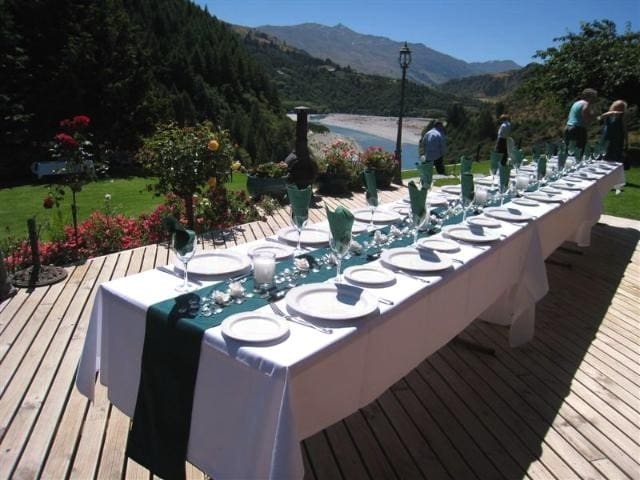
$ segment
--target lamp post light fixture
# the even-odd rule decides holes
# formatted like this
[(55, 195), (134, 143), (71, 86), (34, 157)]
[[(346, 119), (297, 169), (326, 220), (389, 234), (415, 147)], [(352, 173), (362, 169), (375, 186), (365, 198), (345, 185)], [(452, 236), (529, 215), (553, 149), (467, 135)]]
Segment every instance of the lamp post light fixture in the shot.
[(402, 70), (401, 87), (400, 106), (397, 135), (395, 155), (397, 162), (394, 174), (393, 182), (398, 185), (402, 185), (401, 171), (402, 155), (402, 148), (401, 144), (402, 138), (403, 111), (404, 107), (404, 100), (406, 72), (411, 62), (411, 52), (406, 42), (404, 42), (404, 46), (400, 49), (399, 56), (399, 63)]

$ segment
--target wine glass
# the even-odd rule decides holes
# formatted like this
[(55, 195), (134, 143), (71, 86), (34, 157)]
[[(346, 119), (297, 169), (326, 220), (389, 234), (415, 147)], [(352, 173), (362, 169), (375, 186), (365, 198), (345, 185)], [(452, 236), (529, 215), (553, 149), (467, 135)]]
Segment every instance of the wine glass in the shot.
[(335, 282), (339, 284), (342, 280), (342, 276), (341, 269), (342, 260), (349, 250), (351, 242), (351, 234), (350, 232), (343, 237), (337, 239), (332, 235), (330, 235), (330, 248), (334, 255), (336, 260), (336, 273)]
[(516, 194), (518, 197), (522, 196), (522, 193), (528, 188), (530, 179), (528, 175), (523, 175), (521, 174), (516, 176), (515, 181), (515, 188)]
[(418, 236), (420, 231), (426, 224), (429, 218), (428, 214), (428, 210), (425, 204), (425, 208), (416, 213), (412, 211), (410, 215), (413, 232), (413, 242), (412, 247), (417, 248), (418, 246)]
[(297, 231), (298, 235), (297, 241), (297, 245), (294, 252), (294, 256), (297, 256), (303, 253), (301, 246), (301, 237), (302, 231), (306, 225), (308, 221), (308, 210), (304, 209), (298, 209), (291, 207), (291, 215), (293, 223)]
[(183, 283), (175, 287), (175, 290), (181, 292), (188, 292), (190, 288), (188, 281), (188, 263), (195, 254), (196, 246), (195, 240), (185, 247), (176, 247), (176, 234), (172, 234), (171, 247), (175, 253), (176, 257), (183, 263)]
[(371, 231), (375, 230), (374, 222), (374, 218), (376, 210), (378, 206), (378, 199), (376, 195), (369, 195), (367, 192), (366, 199), (368, 204), (371, 212), (371, 216), (369, 226), (368, 224), (367, 230), (371, 232)]

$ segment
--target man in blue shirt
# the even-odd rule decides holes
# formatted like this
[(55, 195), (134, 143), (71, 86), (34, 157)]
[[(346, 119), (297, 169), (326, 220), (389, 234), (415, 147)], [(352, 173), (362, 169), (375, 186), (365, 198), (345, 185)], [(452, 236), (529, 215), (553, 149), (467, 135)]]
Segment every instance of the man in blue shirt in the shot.
[(436, 121), (432, 129), (427, 131), (423, 138), (425, 160), (428, 162), (433, 162), (437, 173), (443, 175), (445, 174), (444, 161), (443, 157), (446, 152), (446, 138), (442, 121)]

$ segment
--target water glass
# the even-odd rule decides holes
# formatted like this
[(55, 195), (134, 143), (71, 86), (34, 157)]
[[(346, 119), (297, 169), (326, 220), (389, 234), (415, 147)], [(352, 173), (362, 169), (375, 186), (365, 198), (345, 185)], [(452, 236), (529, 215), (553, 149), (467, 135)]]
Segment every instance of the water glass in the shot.
[(191, 245), (191, 249), (186, 251), (184, 248), (177, 248), (175, 244), (176, 240), (176, 236), (174, 233), (171, 240), (171, 247), (179, 261), (183, 264), (183, 283), (175, 287), (175, 290), (179, 292), (188, 292), (191, 288), (188, 282), (188, 263), (195, 253), (196, 249), (196, 243), (194, 240)]
[(266, 291), (273, 286), (273, 282), (275, 274), (276, 264), (276, 256), (274, 252), (268, 251), (262, 251), (253, 253), (254, 283), (254, 289), (257, 291)]
[(375, 230), (374, 222), (374, 218), (376, 210), (378, 206), (378, 200), (377, 196), (373, 196), (367, 195), (367, 202), (369, 206), (371, 212), (371, 216), (369, 225), (367, 228), (368, 231), (372, 231)]
[(291, 206), (291, 213), (292, 221), (297, 231), (298, 235), (297, 245), (293, 256), (297, 256), (303, 253), (301, 246), (301, 236), (303, 228), (305, 227), (308, 221), (308, 210), (295, 209)]
[(523, 192), (527, 189), (529, 185), (530, 179), (528, 175), (517, 175), (515, 181), (515, 188), (517, 196), (521, 196)]
[(342, 282), (341, 264), (344, 257), (348, 252), (350, 247), (351, 241), (351, 234), (347, 238), (335, 239), (332, 234), (330, 237), (330, 248), (334, 255), (336, 260), (336, 273), (335, 282), (338, 283)]

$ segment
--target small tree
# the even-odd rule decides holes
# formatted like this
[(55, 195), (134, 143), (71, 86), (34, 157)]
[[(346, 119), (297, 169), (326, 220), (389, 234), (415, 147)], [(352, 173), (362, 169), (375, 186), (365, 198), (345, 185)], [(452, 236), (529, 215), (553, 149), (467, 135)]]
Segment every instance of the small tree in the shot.
[(212, 178), (225, 177), (230, 171), (235, 149), (227, 131), (214, 126), (211, 122), (205, 122), (194, 126), (181, 127), (174, 123), (160, 125), (155, 133), (143, 141), (143, 145), (137, 155), (138, 160), (158, 178), (158, 182), (151, 186), (158, 194), (174, 193), (184, 200), (189, 227), (194, 229), (193, 194), (201, 194), (206, 185)]
[[(94, 158), (92, 138), (88, 130), (91, 120), (87, 115), (77, 115), (70, 119), (65, 119), (60, 122), (60, 127), (62, 131), (55, 135), (50, 151), (52, 158), (64, 162), (63, 166), (56, 172), (55, 181), (50, 185), (55, 194), (53, 198), (57, 207), (65, 194), (65, 187), (69, 188), (72, 194), (71, 208), (75, 242), (78, 242), (76, 194), (80, 192), (84, 185), (95, 179), (98, 171), (106, 171), (106, 165), (97, 163)], [(45, 199), (45, 208), (51, 208), (47, 204)]]

